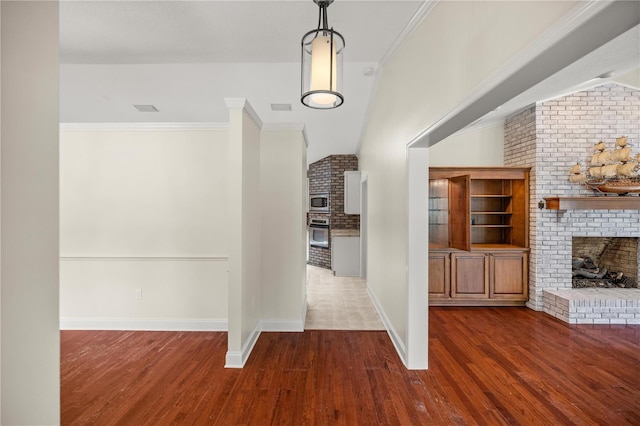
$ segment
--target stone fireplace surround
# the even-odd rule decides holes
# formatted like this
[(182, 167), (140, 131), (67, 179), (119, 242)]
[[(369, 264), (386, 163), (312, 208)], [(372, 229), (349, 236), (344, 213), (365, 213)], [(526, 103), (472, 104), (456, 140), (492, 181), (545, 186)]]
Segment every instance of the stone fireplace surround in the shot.
[(546, 197), (592, 196), (592, 191), (568, 182), (568, 170), (579, 159), (589, 159), (594, 144), (603, 139), (611, 147), (616, 137), (627, 135), (636, 152), (640, 144), (640, 90), (609, 83), (595, 88), (534, 105), (508, 118), (505, 123), (505, 146), (504, 161), (506, 166), (530, 166), (531, 199), (530, 214), (530, 282), (528, 307), (546, 312), (569, 323), (640, 324), (640, 289), (571, 289), (572, 237), (640, 237), (640, 210), (577, 210), (555, 211), (538, 208), (538, 202)]

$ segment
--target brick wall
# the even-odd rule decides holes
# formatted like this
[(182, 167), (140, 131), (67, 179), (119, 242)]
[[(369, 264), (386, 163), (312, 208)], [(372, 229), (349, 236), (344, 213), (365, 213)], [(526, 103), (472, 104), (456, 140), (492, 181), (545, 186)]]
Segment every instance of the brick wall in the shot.
[[(317, 213), (310, 213), (310, 216), (319, 217), (329, 217), (331, 229), (359, 229), (360, 215), (348, 215), (344, 213), (344, 172), (358, 170), (358, 158), (354, 155), (332, 155), (309, 165), (309, 192), (328, 192), (330, 210), (329, 214)], [(311, 246), (309, 250), (309, 264), (327, 269), (331, 269), (331, 249)], [(328, 245), (331, 247), (331, 240)]]
[(308, 175), (309, 181), (309, 193), (330, 192), (331, 186), (331, 175), (332, 177), (331, 168), (331, 157), (325, 157), (325, 158), (309, 165)]
[(537, 310), (543, 309), (543, 289), (571, 288), (571, 241), (573, 236), (614, 237), (636, 237), (640, 235), (640, 210), (575, 210), (563, 211), (539, 210), (536, 204), (546, 196), (591, 196), (593, 191), (568, 182), (568, 170), (578, 159), (589, 160), (594, 144), (603, 139), (612, 148), (616, 137), (627, 135), (636, 153), (640, 144), (640, 91), (613, 84), (606, 84), (596, 88), (541, 103), (508, 118), (505, 124), (505, 166), (532, 166), (531, 180), (530, 233), (531, 260), (530, 269), (530, 299), (527, 306)]

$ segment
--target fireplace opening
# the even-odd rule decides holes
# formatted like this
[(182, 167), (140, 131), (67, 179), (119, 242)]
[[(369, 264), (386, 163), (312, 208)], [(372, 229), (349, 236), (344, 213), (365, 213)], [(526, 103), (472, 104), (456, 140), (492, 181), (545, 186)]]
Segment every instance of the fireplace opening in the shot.
[(638, 266), (640, 262), (639, 253), (640, 238), (626, 237), (572, 237), (572, 288), (638, 288)]

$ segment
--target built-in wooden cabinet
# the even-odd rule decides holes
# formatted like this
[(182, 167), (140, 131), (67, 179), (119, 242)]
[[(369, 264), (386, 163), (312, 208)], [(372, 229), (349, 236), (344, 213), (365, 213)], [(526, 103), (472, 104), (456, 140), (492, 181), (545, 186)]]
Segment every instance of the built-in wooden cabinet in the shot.
[(488, 259), (485, 253), (467, 252), (451, 253), (451, 275), (452, 279), (451, 290), (451, 298), (456, 299), (487, 299), (489, 296), (489, 276)]
[(528, 298), (528, 275), (529, 191), (528, 168), (429, 168), (429, 233), (430, 238), (429, 265), (429, 296), (431, 305), (522, 305)]
[(429, 275), (429, 280), (428, 284), (429, 288), (429, 295), (430, 299), (448, 299), (450, 294), (450, 285), (451, 281), (450, 276), (450, 252), (446, 251), (431, 251), (429, 255), (429, 263), (428, 267)]

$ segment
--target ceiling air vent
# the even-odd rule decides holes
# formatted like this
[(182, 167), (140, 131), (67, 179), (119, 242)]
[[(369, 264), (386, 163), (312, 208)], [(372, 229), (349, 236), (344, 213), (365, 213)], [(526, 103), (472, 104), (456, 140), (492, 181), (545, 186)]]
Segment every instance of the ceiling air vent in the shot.
[(290, 111), (293, 109), (292, 108), (291, 104), (271, 104), (271, 110), (274, 111)]
[(134, 105), (135, 108), (140, 112), (158, 112), (158, 109), (153, 105)]

